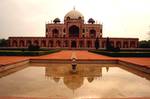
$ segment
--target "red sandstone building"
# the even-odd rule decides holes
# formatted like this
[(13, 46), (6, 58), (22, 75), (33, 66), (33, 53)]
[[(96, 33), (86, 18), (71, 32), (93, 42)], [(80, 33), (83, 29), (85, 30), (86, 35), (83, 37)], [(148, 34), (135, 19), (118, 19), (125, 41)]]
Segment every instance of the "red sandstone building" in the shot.
[[(99, 40), (100, 48), (105, 48), (106, 44), (106, 38), (104, 38), (102, 37), (103, 33), (103, 25), (101, 24), (96, 24), (94, 20), (91, 17), (88, 21), (88, 23), (85, 23), (84, 20), (84, 16), (79, 12), (74, 9), (73, 10), (67, 13), (64, 18), (64, 23), (61, 23), (59, 18), (54, 19), (53, 22), (54, 23), (50, 23), (46, 24), (46, 37), (9, 37), (9, 42), (10, 47), (25, 48), (29, 46), (31, 44), (38, 45), (42, 48), (53, 48), (76, 49), (80, 49), (95, 48), (95, 41), (98, 36)], [(110, 38), (111, 45), (115, 47), (124, 48), (137, 48), (138, 46), (138, 38)]]

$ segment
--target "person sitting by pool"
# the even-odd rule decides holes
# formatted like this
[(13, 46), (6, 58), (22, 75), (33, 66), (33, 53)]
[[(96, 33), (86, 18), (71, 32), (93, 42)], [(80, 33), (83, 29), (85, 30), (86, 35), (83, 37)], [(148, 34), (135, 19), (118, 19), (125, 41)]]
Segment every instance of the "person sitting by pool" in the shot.
[(76, 69), (77, 63), (75, 58), (73, 58), (72, 61), (72, 71), (75, 72), (76, 72)]

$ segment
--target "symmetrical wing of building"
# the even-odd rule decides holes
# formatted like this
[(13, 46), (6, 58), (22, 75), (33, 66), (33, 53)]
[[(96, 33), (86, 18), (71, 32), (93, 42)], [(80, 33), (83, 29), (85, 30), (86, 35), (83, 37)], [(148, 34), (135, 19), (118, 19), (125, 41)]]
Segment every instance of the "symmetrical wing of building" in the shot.
[[(45, 37), (9, 37), (9, 43), (10, 47), (25, 48), (32, 44), (34, 45), (38, 45), (43, 48), (59, 48), (70, 49), (72, 48), (77, 49), (94, 48), (95, 46), (95, 42), (96, 38), (99, 38), (99, 44), (100, 48), (105, 48), (106, 46), (106, 38), (103, 37), (103, 25), (101, 24), (97, 24), (94, 19), (90, 18), (86, 24), (84, 21), (84, 17), (81, 13), (74, 9), (73, 9), (65, 15), (63, 24), (58, 17), (53, 20), (53, 22), (46, 24), (46, 30), (45, 28), (46, 34), (45, 32)], [(122, 48), (137, 48), (138, 46), (138, 38), (110, 38), (110, 42), (112, 46)]]

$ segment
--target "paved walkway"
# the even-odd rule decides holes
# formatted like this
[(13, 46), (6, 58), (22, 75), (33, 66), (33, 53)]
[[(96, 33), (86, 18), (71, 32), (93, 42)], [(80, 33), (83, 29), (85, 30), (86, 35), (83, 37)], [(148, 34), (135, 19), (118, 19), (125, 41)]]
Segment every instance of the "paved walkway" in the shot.
[[(70, 99), (68, 98), (38, 98), (24, 97), (0, 97), (0, 99)], [(79, 98), (82, 99), (150, 99), (150, 98), (137, 98), (134, 97), (130, 98)]]
[(55, 53), (41, 56), (33, 57), (31, 58), (36, 59), (70, 59), (73, 52), (68, 50), (69, 51), (62, 51)]
[(150, 67), (150, 58), (126, 58), (128, 57), (122, 58), (118, 58), (110, 57), (102, 55), (95, 54), (87, 51), (71, 50), (63, 50), (65, 51), (61, 51), (56, 53), (40, 56), (32, 57), (28, 57), (12, 56), (0, 56), (0, 65), (4, 65), (9, 64), (16, 62), (17, 62), (29, 59), (61, 59), (59, 60), (64, 59), (71, 59), (73, 53), (75, 55), (78, 60), (117, 60), (117, 59), (128, 62), (136, 64), (141, 65), (148, 67)]
[(12, 56), (0, 56), (0, 65), (6, 65), (18, 62), (26, 60), (27, 60), (31, 57), (26, 57)]
[(143, 66), (148, 67), (150, 68), (150, 58), (138, 58), (134, 57), (136, 58), (117, 58), (120, 60), (124, 61), (135, 64)]

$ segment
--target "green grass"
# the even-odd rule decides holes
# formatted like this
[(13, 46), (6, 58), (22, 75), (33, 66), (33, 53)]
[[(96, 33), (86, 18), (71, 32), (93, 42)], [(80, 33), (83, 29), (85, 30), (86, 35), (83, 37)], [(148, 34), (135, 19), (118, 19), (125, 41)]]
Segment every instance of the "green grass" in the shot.
[(91, 52), (103, 55), (114, 57), (150, 57), (150, 51), (124, 51), (114, 52), (108, 51), (94, 50), (89, 50), (89, 52)]
[(0, 50), (0, 56), (37, 56), (44, 55), (57, 52), (61, 50), (48, 50), (42, 51), (44, 50), (38, 51), (29, 51), (25, 50), (27, 51), (17, 50)]

